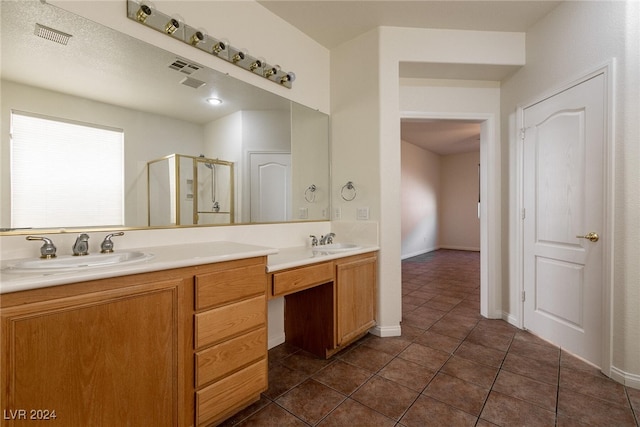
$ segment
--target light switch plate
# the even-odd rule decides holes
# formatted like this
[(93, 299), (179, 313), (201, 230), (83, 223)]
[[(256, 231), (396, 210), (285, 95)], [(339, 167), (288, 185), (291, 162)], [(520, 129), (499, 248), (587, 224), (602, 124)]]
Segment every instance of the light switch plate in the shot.
[(368, 220), (369, 218), (369, 208), (367, 207), (360, 207), (358, 208), (357, 209), (357, 220)]

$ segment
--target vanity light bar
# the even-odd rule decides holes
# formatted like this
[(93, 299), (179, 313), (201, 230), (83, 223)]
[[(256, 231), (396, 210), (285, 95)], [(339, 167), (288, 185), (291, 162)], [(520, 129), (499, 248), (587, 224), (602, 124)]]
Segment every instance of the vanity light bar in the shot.
[(207, 34), (204, 30), (195, 28), (185, 24), (179, 16), (170, 16), (158, 11), (151, 2), (127, 0), (127, 17), (137, 22), (208, 53), (260, 76), (290, 89), (295, 78), (295, 73), (282, 71), (278, 65), (269, 65), (264, 59), (251, 56), (244, 50), (233, 47), (225, 39), (217, 39)]

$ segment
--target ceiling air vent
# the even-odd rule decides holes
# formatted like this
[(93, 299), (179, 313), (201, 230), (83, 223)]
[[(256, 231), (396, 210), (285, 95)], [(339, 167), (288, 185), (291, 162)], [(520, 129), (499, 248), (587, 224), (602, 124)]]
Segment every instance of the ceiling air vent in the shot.
[(198, 80), (190, 77), (185, 77), (184, 79), (180, 81), (180, 83), (186, 86), (193, 87), (191, 88), (197, 89), (207, 84), (203, 81)]
[(37, 23), (36, 22), (34, 34), (39, 37), (58, 43), (66, 46), (68, 42), (72, 35), (63, 32)]
[(173, 69), (182, 73), (189, 75), (200, 69), (201, 67), (195, 64), (187, 62), (181, 59), (176, 59), (173, 63), (169, 65), (169, 68)]

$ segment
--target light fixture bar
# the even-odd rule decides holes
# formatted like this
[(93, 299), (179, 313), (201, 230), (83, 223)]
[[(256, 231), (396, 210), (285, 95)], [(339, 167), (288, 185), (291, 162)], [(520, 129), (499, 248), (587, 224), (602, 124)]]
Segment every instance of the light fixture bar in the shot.
[(192, 27), (184, 23), (180, 17), (167, 15), (157, 10), (150, 2), (127, 0), (127, 17), (147, 27), (151, 28), (224, 60), (248, 71), (290, 89), (295, 78), (295, 73), (282, 71), (278, 65), (270, 65), (263, 58), (253, 57), (243, 50), (231, 46), (228, 41), (212, 37), (203, 30)]

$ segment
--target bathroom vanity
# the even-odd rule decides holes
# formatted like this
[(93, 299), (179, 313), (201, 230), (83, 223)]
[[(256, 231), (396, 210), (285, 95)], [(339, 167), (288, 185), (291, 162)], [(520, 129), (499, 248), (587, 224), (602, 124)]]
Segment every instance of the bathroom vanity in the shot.
[(375, 298), (377, 267), (377, 256), (375, 252), (347, 256), (302, 266), (275, 271), (271, 268), (269, 298), (285, 296), (285, 333), (287, 341), (320, 357), (330, 357), (362, 336), (375, 324)]
[[(2, 426), (29, 425), (48, 419), (47, 425), (141, 425), (168, 426), (215, 425), (259, 398), (268, 385), (267, 334), (267, 300), (285, 296), (285, 328), (287, 340), (322, 357), (328, 357), (363, 335), (373, 325), (376, 266), (376, 248), (333, 254), (309, 254), (306, 248), (284, 251), (287, 262), (274, 249), (222, 242), (215, 243), (153, 248), (155, 258), (109, 273), (109, 268), (99, 268), (80, 274), (44, 274), (39, 276), (45, 287), (36, 287), (30, 274), (19, 275), (13, 280), (25, 289), (3, 293), (1, 301), (1, 398), (4, 411)], [(188, 260), (179, 257), (190, 249), (201, 255)], [(290, 262), (293, 253), (301, 254), (295, 262)], [(11, 283), (4, 274), (3, 285)]]

